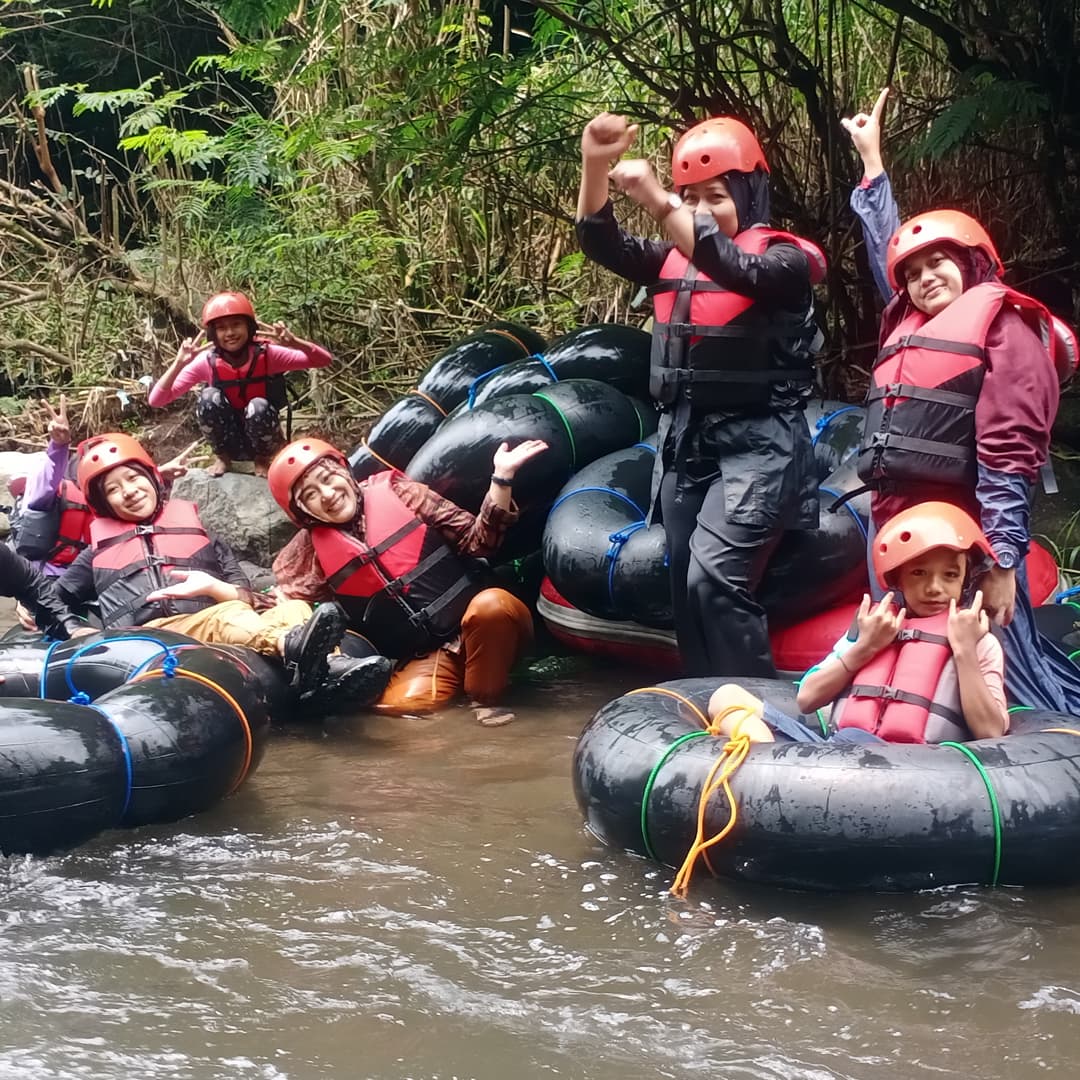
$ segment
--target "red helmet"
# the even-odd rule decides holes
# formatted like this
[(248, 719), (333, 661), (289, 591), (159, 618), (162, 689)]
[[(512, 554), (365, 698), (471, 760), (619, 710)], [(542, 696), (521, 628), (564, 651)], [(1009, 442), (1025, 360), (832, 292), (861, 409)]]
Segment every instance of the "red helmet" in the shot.
[(255, 312), (250, 300), (244, 294), (237, 292), (223, 292), (211, 296), (204, 305), (202, 313), (202, 321), (203, 327), (209, 329), (211, 322), (217, 319), (232, 316), (244, 316), (255, 322)]
[(270, 493), (289, 518), (298, 525), (304, 524), (296, 515), (292, 489), (295, 484), (311, 465), (324, 458), (331, 458), (348, 468), (347, 460), (342, 452), (327, 442), (314, 438), (296, 440), (284, 447), (274, 458), (268, 470), (267, 478)]
[(80, 444), (81, 455), (77, 473), (77, 486), (89, 497), (91, 484), (105, 473), (120, 464), (136, 464), (146, 467), (157, 481), (159, 476), (155, 462), (139, 442), (130, 436), (122, 433), (109, 433), (89, 438)]
[(988, 556), (992, 556), (991, 546), (979, 526), (969, 514), (950, 503), (931, 501), (912, 506), (889, 519), (876, 535), (872, 554), (875, 574), (882, 587), (889, 588), (888, 576), (905, 563), (924, 554), (934, 548), (940, 547), (966, 552), (975, 546)]
[(889, 240), (887, 252), (887, 274), (893, 289), (900, 291), (903, 287), (896, 274), (903, 261), (913, 254), (938, 245), (943, 242), (952, 242), (963, 247), (980, 249), (990, 258), (998, 275), (1004, 274), (1003, 264), (993, 243), (986, 231), (974, 218), (958, 210), (937, 210), (923, 213), (903, 223)]
[(768, 166), (759, 143), (749, 127), (731, 117), (719, 117), (706, 120), (696, 125), (681, 136), (674, 149), (672, 160), (672, 175), (675, 186), (680, 187), (719, 176), (729, 171), (752, 172), (759, 167), (768, 172)]

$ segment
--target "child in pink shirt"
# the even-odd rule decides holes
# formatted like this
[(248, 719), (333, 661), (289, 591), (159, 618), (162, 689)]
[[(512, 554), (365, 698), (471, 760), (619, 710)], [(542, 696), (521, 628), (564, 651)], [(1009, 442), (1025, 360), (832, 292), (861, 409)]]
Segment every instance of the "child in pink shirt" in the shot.
[(251, 301), (241, 293), (230, 292), (213, 295), (205, 304), (202, 315), (205, 336), (184, 340), (173, 362), (150, 391), (148, 401), (151, 407), (164, 407), (195, 386), (205, 384), (199, 396), (195, 415), (216, 456), (209, 473), (220, 477), (234, 460), (254, 460), (256, 475), (265, 475), (270, 460), (285, 441), (280, 428), (280, 411), (287, 406), (284, 372), (329, 366), (332, 354), (318, 345), (298, 338), (281, 322), (268, 325), (257, 322)]

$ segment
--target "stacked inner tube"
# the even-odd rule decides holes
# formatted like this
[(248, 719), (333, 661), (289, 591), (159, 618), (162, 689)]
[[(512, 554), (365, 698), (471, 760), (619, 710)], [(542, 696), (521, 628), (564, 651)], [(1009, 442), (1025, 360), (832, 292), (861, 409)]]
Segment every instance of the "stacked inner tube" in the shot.
[(423, 482), (463, 508), (477, 513), (490, 483), (493, 455), (503, 441), (513, 444), (530, 438), (546, 441), (548, 449), (525, 464), (515, 477), (513, 495), (522, 513), (518, 523), (509, 531), (501, 553), (505, 557), (537, 550), (552, 501), (574, 472), (619, 448), (641, 441), (655, 431), (657, 418), (653, 407), (595, 379), (567, 379), (535, 392), (498, 397), (461, 412), (445, 421), (409, 463), (406, 471), (411, 478)]
[(531, 393), (567, 378), (596, 378), (633, 396), (647, 396), (650, 337), (642, 331), (619, 324), (599, 324), (578, 329), (546, 346), (543, 338), (526, 328), (510, 323), (496, 323), (462, 340), (436, 358), (419, 382), (417, 388), (391, 406), (349, 458), (355, 477), (362, 479), (388, 467), (407, 470), (410, 461), (449, 415), (505, 395)]
[(4, 677), (0, 707), (0, 853), (44, 853), (81, 844), (104, 829), (173, 821), (206, 809), (237, 789), (256, 770), (265, 749), (270, 723), (269, 677), (236, 652), (198, 643), (186, 637), (160, 630), (108, 631), (98, 639), (77, 638), (66, 643), (22, 642), (0, 647), (0, 672)]
[[(1080, 842), (1080, 717), (1027, 710), (1013, 715), (1014, 732), (1003, 738), (936, 745), (779, 742), (755, 745), (730, 780), (737, 816), (731, 833), (712, 848), (696, 872), (774, 885), (827, 890), (912, 890), (971, 883), (1010, 885), (1073, 884), (1080, 880), (1080, 864), (1073, 856)], [(706, 734), (704, 712), (718, 679), (687, 679), (631, 692), (602, 707), (580, 735), (573, 761), (574, 790), (588, 829), (605, 843), (674, 868), (681, 865), (694, 839), (703, 785), (728, 739)], [(740, 678), (746, 688), (795, 717), (791, 683)], [(732, 807), (721, 790), (706, 803), (704, 838), (717, 834), (730, 820)]]
[[(610, 454), (578, 472), (561, 491), (552, 508), (543, 537), (544, 564), (552, 587), (546, 591), (550, 601), (556, 593), (570, 606), (598, 619), (634, 623), (654, 629), (671, 629), (672, 616), (663, 526), (645, 524), (656, 451), (655, 439)], [(758, 597), (777, 624), (802, 620), (809, 614), (861, 594), (866, 584), (865, 558), (869, 499), (865, 493), (830, 511), (837, 499), (859, 487), (853, 456), (860, 440), (863, 410), (829, 402), (807, 418), (815, 432), (819, 471), (830, 468), (819, 489), (821, 512), (818, 530), (786, 533), (770, 563)], [(834, 432), (830, 425), (831, 416), (843, 421)]]

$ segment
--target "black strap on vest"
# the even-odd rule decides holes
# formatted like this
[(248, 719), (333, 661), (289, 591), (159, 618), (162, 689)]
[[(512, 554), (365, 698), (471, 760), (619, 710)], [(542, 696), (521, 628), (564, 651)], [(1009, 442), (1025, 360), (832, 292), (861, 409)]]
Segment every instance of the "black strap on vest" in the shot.
[(978, 399), (977, 395), (965, 394), (933, 388), (928, 388), (902, 383), (891, 383), (878, 387), (871, 387), (866, 398), (867, 404), (889, 398), (903, 398), (930, 402), (947, 405), (969, 412), (975, 409)]
[(960, 728), (966, 727), (962, 716), (954, 710), (923, 696), (891, 687), (855, 684), (850, 687), (850, 696), (888, 701), (898, 701), (924, 708), (929, 712), (940, 716)]
[(715, 282), (696, 278), (690, 279), (684, 278), (663, 278), (646, 287), (646, 295), (653, 296), (659, 293), (672, 292), (719, 292), (730, 291)]
[(95, 544), (95, 550), (101, 551), (135, 538), (151, 537), (155, 535), (190, 535), (207, 536), (204, 530), (193, 526), (157, 526), (151, 525), (138, 525), (125, 532), (103, 540)]
[(923, 348), (935, 351), (971, 356), (981, 360), (985, 360), (985, 350), (980, 346), (968, 343), (926, 337), (916, 334), (911, 334), (903, 336), (892, 344), (884, 347), (879, 351), (876, 364), (899, 351), (908, 347)]
[(953, 444), (886, 432), (873, 432), (867, 443), (859, 451), (859, 456), (883, 449), (892, 448), (930, 455), (963, 460), (971, 457), (971, 449)]

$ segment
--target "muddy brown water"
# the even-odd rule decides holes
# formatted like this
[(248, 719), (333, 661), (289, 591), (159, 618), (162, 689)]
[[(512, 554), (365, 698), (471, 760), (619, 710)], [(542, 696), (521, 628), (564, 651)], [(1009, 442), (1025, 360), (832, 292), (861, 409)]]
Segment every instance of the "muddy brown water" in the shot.
[(484, 730), (460, 707), (425, 720), (355, 718), (326, 733), (297, 729), (275, 735), (260, 770), (240, 792), (207, 814), (169, 826), (106, 834), (71, 854), (0, 862), (0, 1078), (386, 1078), (390, 1080), (677, 1077), (894, 1080), (1074, 1076), (1080, 1055), (1080, 932), (1075, 928), (1076, 891), (955, 889), (905, 896), (825, 896), (702, 881), (684, 903), (667, 896), (671, 873), (602, 846), (583, 829), (568, 777), (575, 736), (597, 707), (633, 684), (634, 674), (577, 667), (515, 687), (516, 723)]

